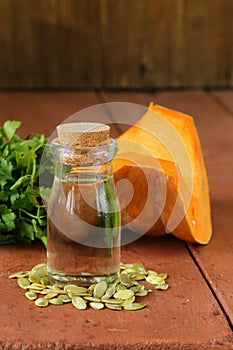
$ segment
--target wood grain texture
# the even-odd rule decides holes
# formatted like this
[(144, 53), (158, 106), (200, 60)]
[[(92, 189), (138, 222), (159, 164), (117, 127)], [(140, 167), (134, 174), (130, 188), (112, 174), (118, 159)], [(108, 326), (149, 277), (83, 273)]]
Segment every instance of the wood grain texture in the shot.
[[(168, 273), (170, 288), (167, 292), (153, 292), (144, 299), (148, 304), (147, 308), (134, 312), (105, 310), (99, 311), (93, 310), (77, 311), (70, 304), (59, 307), (52, 306), (44, 309), (36, 308), (31, 301), (27, 300), (15, 282), (8, 279), (8, 274), (29, 267), (46, 259), (45, 251), (41, 244), (34, 244), (29, 250), (27, 245), (13, 245), (0, 247), (0, 308), (1, 312), (0, 325), (0, 347), (7, 348), (49, 349), (77, 348), (82, 350), (99, 349), (166, 349), (197, 350), (201, 349), (228, 350), (233, 348), (232, 320), (233, 300), (232, 290), (233, 280), (232, 274), (233, 256), (232, 236), (231, 232), (233, 199), (232, 194), (232, 132), (233, 122), (231, 113), (208, 94), (201, 91), (190, 91), (186, 92), (164, 92), (155, 94), (131, 93), (0, 93), (0, 107), (1, 123), (10, 117), (24, 120), (22, 133), (37, 132), (50, 133), (64, 118), (80, 109), (88, 107), (101, 101), (121, 101), (138, 103), (147, 106), (150, 101), (154, 100), (158, 103), (192, 114), (195, 118), (202, 144), (209, 177), (212, 203), (214, 235), (209, 245), (203, 247), (188, 245), (174, 238), (156, 239), (145, 237), (122, 248), (122, 261), (127, 262), (138, 261), (155, 270)], [(112, 119), (107, 110), (103, 117), (111, 123)]]
[(40, 89), (117, 88), (151, 89), (173, 87), (233, 87), (233, 29), (232, 22), (233, 2), (229, 0), (152, 0), (94, 0), (90, 1), (80, 0), (0, 0), (0, 19), (1, 23), (0, 34), (0, 89)]
[[(43, 92), (39, 93), (17, 92), (12, 93), (2, 92), (0, 95), (0, 120), (1, 126), (7, 119), (23, 121), (20, 130), (20, 136), (25, 137), (29, 132), (42, 133), (49, 137), (56, 128), (56, 126), (79, 111), (90, 106), (98, 104), (98, 99), (94, 92), (81, 93), (83, 92), (65, 93), (49, 93)], [(77, 121), (80, 121), (79, 116)], [(105, 122), (108, 121), (105, 117)]]
[(114, 0), (102, 0), (101, 3), (102, 15), (101, 19), (102, 31), (102, 55), (103, 64), (102, 67), (102, 87), (115, 87), (120, 86), (125, 87), (129, 86), (129, 82), (131, 82), (132, 86), (139, 87), (139, 65), (142, 34), (141, 29), (143, 20), (141, 16), (143, 5), (143, 1), (141, 0), (136, 1), (132, 0), (127, 1), (123, 0), (116, 1)]
[(2, 0), (0, 3), (0, 19), (2, 24), (0, 33), (1, 57), (0, 73), (1, 77), (0, 88), (54, 88), (93, 87), (100, 86), (100, 52), (99, 7), (98, 0), (92, 0), (91, 3), (84, 0), (34, 0), (33, 2), (29, 0)]
[(203, 0), (194, 1), (186, 0), (184, 3), (184, 26), (183, 28), (185, 37), (184, 42), (184, 48), (185, 64), (183, 68), (185, 72), (184, 86), (210, 86), (209, 83), (211, 80), (211, 86), (232, 86), (232, 72), (231, 68), (233, 64), (233, 43), (232, 18), (233, 4), (231, 0), (215, 1), (210, 2), (207, 0)]
[(52, 348), (61, 349), (67, 348), (90, 349), (174, 349), (211, 349), (220, 350), (222, 345), (227, 350), (231, 347), (230, 329), (221, 310), (186, 249), (183, 243), (175, 239), (161, 239), (143, 238), (122, 248), (122, 261), (127, 262), (142, 262), (149, 268), (153, 268), (160, 272), (166, 271), (169, 275), (170, 289), (164, 292), (154, 290), (145, 298), (141, 298), (148, 304), (145, 309), (135, 312), (124, 311), (120, 312), (106, 309), (99, 311), (88, 309), (84, 311), (75, 310), (71, 304), (59, 307), (51, 306), (45, 309), (34, 306), (32, 301), (27, 300), (15, 281), (8, 279), (8, 274), (22, 269), (24, 270), (46, 259), (45, 252), (41, 244), (33, 245), (32, 251), (25, 245), (1, 247), (0, 263), (1, 269), (0, 291), (1, 295), (0, 345), (17, 348), (25, 346), (29, 349), (35, 348), (40, 349)]
[(216, 100), (217, 102), (221, 103), (223, 108), (227, 108), (231, 113), (231, 114), (233, 118), (233, 90), (220, 90), (222, 91), (215, 90), (217, 91), (212, 91), (210, 92), (211, 96), (213, 96)]

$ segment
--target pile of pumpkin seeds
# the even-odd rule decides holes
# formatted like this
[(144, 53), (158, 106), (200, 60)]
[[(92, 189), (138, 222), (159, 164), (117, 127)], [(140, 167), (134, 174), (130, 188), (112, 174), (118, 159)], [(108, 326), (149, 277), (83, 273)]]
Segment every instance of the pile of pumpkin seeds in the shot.
[(30, 300), (33, 300), (36, 306), (41, 307), (45, 307), (50, 304), (55, 305), (60, 305), (71, 302), (75, 308), (81, 310), (85, 309), (89, 306), (94, 309), (99, 310), (106, 308), (117, 310), (136, 310), (144, 308), (146, 304), (135, 301), (136, 297), (143, 297), (153, 291), (138, 281), (144, 280), (155, 286), (155, 289), (166, 290), (170, 287), (166, 282), (167, 274), (159, 273), (152, 270), (147, 270), (143, 264), (137, 263), (127, 264), (121, 263), (120, 267), (121, 271), (117, 280), (108, 285), (104, 280), (86, 287), (82, 287), (74, 284), (68, 284), (61, 288), (59, 286), (51, 284), (48, 273), (46, 264), (42, 263), (33, 267), (31, 271), (22, 271), (10, 275), (9, 278), (17, 278), (18, 284), (25, 292), (25, 296)]

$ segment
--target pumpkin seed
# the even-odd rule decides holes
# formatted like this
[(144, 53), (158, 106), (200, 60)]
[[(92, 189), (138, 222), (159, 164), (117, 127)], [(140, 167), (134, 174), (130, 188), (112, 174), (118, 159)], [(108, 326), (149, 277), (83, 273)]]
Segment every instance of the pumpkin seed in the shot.
[(121, 304), (122, 307), (123, 305), (123, 307), (128, 304), (132, 304), (135, 300), (135, 296), (131, 296), (133, 297), (124, 300)]
[(48, 300), (46, 300), (46, 299), (42, 297), (35, 300), (35, 305), (40, 307), (44, 307), (48, 306)]
[(88, 292), (90, 292), (92, 294), (96, 285), (97, 284), (91, 284), (88, 288)]
[(30, 284), (29, 280), (25, 277), (19, 277), (18, 279), (18, 283), (19, 287), (24, 288), (22, 289), (27, 289), (30, 285)]
[(124, 306), (124, 310), (132, 311), (134, 310), (138, 310), (143, 308), (146, 307), (146, 304), (136, 303), (130, 303), (132, 304), (128, 304)]
[(91, 296), (84, 296), (84, 299), (88, 301), (94, 302), (98, 302), (96, 303), (101, 302), (101, 300), (102, 299)]
[(170, 286), (166, 283), (162, 283), (157, 285), (156, 286), (155, 288), (159, 290), (167, 290), (169, 287)]
[(29, 286), (28, 290), (32, 292), (34, 292), (38, 294), (43, 294), (41, 289), (32, 288)]
[(87, 305), (83, 298), (82, 298), (79, 296), (74, 296), (72, 299), (72, 303), (74, 307), (81, 310), (86, 309)]
[[(140, 263), (126, 264), (121, 263), (120, 267), (122, 271), (117, 279), (112, 283), (108, 285), (105, 281), (98, 282), (91, 285), (87, 288), (79, 286), (75, 284), (68, 284), (62, 289), (56, 285), (52, 285), (48, 273), (46, 264), (42, 263), (33, 267), (31, 271), (21, 271), (10, 275), (9, 278), (18, 278), (18, 285), (24, 289), (29, 289), (24, 295), (30, 300), (35, 300), (36, 306), (45, 307), (50, 303), (55, 305), (59, 305), (72, 301), (73, 306), (79, 309), (86, 309), (88, 303), (94, 309), (100, 310), (104, 308), (104, 304), (108, 308), (115, 310), (121, 310), (122, 306), (126, 310), (139, 310), (147, 305), (135, 302), (135, 297), (142, 297), (153, 291), (136, 281), (143, 280), (155, 285), (155, 289), (165, 290), (170, 287), (165, 281), (167, 274), (163, 273), (158, 273), (152, 270), (147, 270), (144, 265)], [(39, 294), (45, 296), (37, 298)]]
[(149, 292), (145, 289), (142, 290), (135, 293), (135, 296), (146, 296), (148, 293)]
[(116, 304), (105, 303), (105, 306), (110, 309), (115, 310), (122, 310), (122, 307), (120, 305)]
[(78, 288), (76, 292), (73, 292), (79, 294), (83, 293), (84, 295), (84, 293), (87, 294), (88, 294), (87, 291), (88, 293), (88, 289), (84, 287), (77, 286)]
[(29, 300), (33, 300), (37, 299), (37, 294), (34, 292), (29, 291), (25, 293), (25, 295)]
[(136, 274), (134, 278), (136, 281), (140, 280), (144, 280), (145, 279), (145, 275), (143, 274), (137, 273), (139, 274)]
[(28, 277), (30, 282), (35, 283), (40, 283), (40, 278), (41, 280), (40, 276), (35, 273), (30, 272)]
[(40, 279), (40, 283), (46, 286), (50, 285), (51, 283), (50, 278), (48, 276), (44, 276)]
[(95, 285), (93, 293), (94, 297), (99, 298), (101, 298), (105, 293), (107, 289), (107, 285), (106, 281), (101, 281), (99, 282)]
[(89, 293), (76, 293), (74, 294), (73, 295), (73, 296), (77, 296), (86, 297), (93, 296)]
[(31, 272), (33, 276), (39, 276), (37, 277), (41, 278), (48, 275), (47, 266), (46, 264), (42, 263), (37, 265), (32, 268)]
[(122, 272), (121, 274), (120, 272), (120, 281), (123, 285), (128, 286), (132, 284), (132, 282), (129, 276), (126, 272)]
[(155, 271), (153, 270), (148, 270), (148, 275), (155, 275), (155, 276), (159, 274)]
[(32, 283), (31, 285), (30, 283), (30, 289), (43, 290), (47, 288), (44, 286), (44, 285), (36, 283)]
[(63, 303), (63, 301), (61, 299), (57, 298), (53, 298), (48, 300), (50, 304), (57, 305), (62, 305)]
[(44, 271), (44, 275), (47, 275), (48, 273), (47, 268), (47, 264), (43, 263), (41, 263), (36, 265), (32, 268), (31, 272), (32, 270), (32, 274), (34, 272), (41, 271), (43, 270)]
[(162, 278), (157, 275), (148, 274), (150, 275), (146, 276), (146, 281), (150, 283), (150, 284), (154, 284), (155, 285), (160, 284), (164, 282)]
[(31, 289), (29, 286), (28, 291), (33, 292), (37, 294), (44, 294), (40, 292), (42, 291), (41, 290), (37, 290), (33, 288)]
[(71, 298), (67, 295), (62, 294), (58, 296), (57, 299), (62, 301), (64, 303), (71, 302)]
[(122, 263), (121, 261), (120, 266), (120, 268), (123, 269), (132, 268), (133, 264), (131, 263)]
[(139, 272), (144, 275), (147, 275), (148, 271), (143, 264), (138, 263), (134, 263), (132, 266), (133, 269), (138, 271)]
[(44, 295), (45, 294), (54, 293), (55, 291), (55, 290), (51, 288), (52, 289), (47, 289), (46, 287), (46, 289), (39, 291), (41, 292), (39, 293)]
[(39, 290), (31, 289), (29, 285), (28, 291), (38, 294), (42, 294), (43, 293)]
[(86, 297), (93, 296), (91, 294), (87, 293), (72, 293), (68, 292), (67, 294), (72, 300), (72, 297), (77, 296)]
[(147, 289), (143, 284), (139, 284), (137, 285), (138, 289), (137, 291), (140, 291), (146, 289), (147, 291)]
[(117, 286), (113, 285), (109, 287), (108, 287), (105, 293), (106, 296), (110, 298), (115, 292), (116, 287)]
[(104, 304), (100, 302), (90, 302), (89, 304), (93, 309), (100, 310), (104, 308)]
[(114, 294), (114, 298), (121, 299), (127, 299), (131, 298), (134, 294), (135, 293), (131, 290), (120, 290), (118, 291)]
[(124, 271), (125, 273), (129, 274), (133, 273), (131, 274), (135, 274), (137, 271), (135, 269), (131, 268), (126, 268)]
[(104, 299), (100, 300), (104, 303), (111, 304), (122, 304), (123, 300), (121, 299), (116, 299), (118, 298), (114, 299), (106, 299), (106, 300)]
[(51, 299), (57, 296), (59, 294), (57, 293), (53, 292), (55, 293), (49, 293), (43, 297), (46, 299)]
[(64, 289), (65, 292), (68, 293), (76, 294), (81, 293), (85, 293), (87, 292), (87, 288), (76, 286), (78, 285), (71, 284), (69, 284), (65, 286)]
[(126, 286), (120, 283), (120, 284), (117, 285), (116, 290), (117, 291), (121, 290), (125, 290), (128, 288)]
[(101, 298), (101, 300), (108, 300), (110, 297), (105, 293)]
[(28, 277), (29, 273), (29, 271), (19, 271), (21, 272), (17, 272), (10, 275), (9, 276), (10, 279), (14, 278), (18, 277), (16, 278), (23, 277)]
[(115, 283), (113, 283), (109, 286), (116, 288), (118, 284), (119, 286), (120, 282), (119, 277), (118, 279), (113, 282)]
[(74, 294), (69, 292), (69, 293), (66, 294), (72, 299), (75, 295)]
[(131, 290), (135, 293), (141, 290), (140, 286), (142, 285), (135, 285), (137, 286), (133, 286), (129, 288)]
[(66, 295), (67, 294), (64, 290), (59, 288), (57, 285), (52, 285), (54, 286), (47, 286), (52, 288), (50, 288), (52, 292), (55, 292), (61, 295)]
[(25, 271), (20, 271), (15, 273), (14, 273), (8, 276), (8, 278), (12, 279), (15, 278), (21, 277), (21, 274), (25, 273), (23, 272)]
[(29, 274), (29, 278), (31, 282), (36, 283), (40, 283), (41, 278), (47, 276), (48, 276), (47, 267), (47, 265), (45, 264), (40, 264), (33, 267), (33, 268)]

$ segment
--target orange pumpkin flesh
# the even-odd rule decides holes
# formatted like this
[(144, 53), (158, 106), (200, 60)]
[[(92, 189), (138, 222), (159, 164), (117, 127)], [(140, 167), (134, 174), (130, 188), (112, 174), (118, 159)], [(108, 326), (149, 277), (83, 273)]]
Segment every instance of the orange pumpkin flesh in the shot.
[[(133, 126), (118, 138), (119, 151), (113, 164), (115, 181), (119, 184), (119, 191), (120, 201), (123, 205), (122, 212), (122, 224), (139, 233), (155, 236), (161, 236), (170, 232), (177, 237), (188, 242), (204, 244), (208, 243), (212, 234), (208, 185), (207, 177), (199, 139), (193, 120), (190, 116), (151, 103), (147, 113)], [(132, 186), (127, 183), (119, 180), (128, 180)], [(130, 201), (130, 190), (132, 197)]]

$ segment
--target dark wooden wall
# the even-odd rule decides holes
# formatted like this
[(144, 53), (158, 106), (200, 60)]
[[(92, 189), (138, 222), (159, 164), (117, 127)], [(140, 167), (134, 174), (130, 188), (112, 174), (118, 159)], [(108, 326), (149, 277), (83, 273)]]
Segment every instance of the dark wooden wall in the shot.
[(88, 88), (137, 88), (142, 89), (196, 87), (233, 87), (233, 0), (0, 0), (0, 89), (19, 88), (51, 89)]

